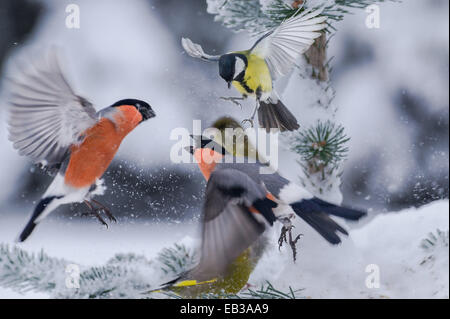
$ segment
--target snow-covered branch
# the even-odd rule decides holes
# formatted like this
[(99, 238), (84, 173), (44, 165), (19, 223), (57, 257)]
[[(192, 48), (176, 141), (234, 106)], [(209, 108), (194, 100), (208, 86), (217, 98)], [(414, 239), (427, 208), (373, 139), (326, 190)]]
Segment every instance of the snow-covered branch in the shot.
[[(178, 244), (162, 250), (153, 261), (141, 255), (131, 254), (117, 254), (102, 266), (80, 266), (66, 260), (51, 257), (42, 251), (38, 253), (30, 253), (16, 246), (12, 247), (6, 244), (0, 244), (0, 286), (12, 289), (23, 294), (30, 291), (47, 293), (51, 298), (87, 298), (91, 299), (114, 298), (180, 298), (176, 294), (169, 291), (165, 292), (147, 293), (163, 283), (174, 278), (194, 265), (196, 258), (195, 252), (184, 245)], [(203, 294), (201, 298), (241, 298), (252, 299), (263, 298), (284, 299), (300, 298), (300, 291), (290, 288), (285, 292), (276, 289), (270, 282), (266, 283), (258, 287), (246, 290), (236, 295), (232, 294)], [(79, 267), (80, 273), (74, 273), (73, 266)]]

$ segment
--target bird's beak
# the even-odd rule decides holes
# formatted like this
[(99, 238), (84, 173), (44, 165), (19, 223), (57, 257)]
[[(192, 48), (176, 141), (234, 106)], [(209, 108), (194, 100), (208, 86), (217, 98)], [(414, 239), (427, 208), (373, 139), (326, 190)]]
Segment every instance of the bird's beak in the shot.
[(190, 134), (190, 136), (194, 143), (195, 147), (201, 147), (202, 136), (200, 135), (196, 135)]
[(228, 83), (227, 81), (228, 87), (229, 90), (231, 87), (231, 81), (229, 81)]
[(152, 118), (156, 116), (156, 114), (152, 109), (146, 108), (141, 108), (141, 110), (140, 111), (143, 117), (143, 120), (146, 120)]
[(183, 149), (185, 150), (191, 154), (194, 154), (194, 147), (192, 146), (188, 146)]

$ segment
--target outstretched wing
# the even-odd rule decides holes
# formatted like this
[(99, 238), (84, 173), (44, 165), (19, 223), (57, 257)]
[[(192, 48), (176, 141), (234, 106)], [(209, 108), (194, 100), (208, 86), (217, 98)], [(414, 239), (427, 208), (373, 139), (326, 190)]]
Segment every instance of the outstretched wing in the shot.
[(52, 49), (45, 54), (32, 59), (24, 65), (20, 66), (20, 72), (15, 76), (9, 79), (9, 93), (10, 114), (9, 123), (9, 138), (13, 143), (14, 148), (18, 150), (19, 154), (28, 156), (35, 162), (40, 162), (48, 165), (59, 164), (67, 152), (69, 146), (81, 141), (81, 133), (96, 123), (97, 119), (95, 110), (91, 103), (74, 93), (61, 71), (57, 58), (56, 50)]
[(327, 17), (319, 16), (324, 9), (319, 9), (314, 11), (307, 10), (300, 14), (286, 20), (279, 26), (258, 39), (251, 49), (251, 53), (255, 54), (265, 59), (274, 80), (288, 73), (293, 66), (298, 57), (308, 49), (321, 34), (317, 31), (323, 30), (326, 26), (325, 21)]
[(256, 209), (271, 223), (276, 219), (271, 209), (277, 205), (266, 197), (266, 192), (262, 185), (258, 185), (245, 174), (235, 169), (222, 169), (212, 173), (207, 185), (205, 202), (203, 210), (203, 228), (201, 252), (201, 258), (198, 266), (189, 272), (189, 277), (202, 281), (224, 275), (229, 265), (251, 245), (265, 230), (264, 221), (258, 221), (250, 210), (250, 206)]
[(206, 61), (218, 61), (220, 57), (221, 56), (215, 55), (216, 56), (206, 54), (200, 45), (192, 42), (190, 39), (186, 38), (182, 38), (181, 42), (184, 49), (190, 56), (195, 58), (199, 58)]

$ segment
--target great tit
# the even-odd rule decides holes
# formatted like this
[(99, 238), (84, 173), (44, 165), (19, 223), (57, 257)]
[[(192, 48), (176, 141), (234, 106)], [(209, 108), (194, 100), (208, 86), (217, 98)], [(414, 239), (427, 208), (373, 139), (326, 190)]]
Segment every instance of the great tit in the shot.
[(313, 10), (309, 9), (284, 21), (281, 25), (259, 38), (249, 50), (233, 52), (215, 56), (206, 54), (200, 45), (193, 43), (189, 38), (182, 38), (182, 46), (190, 56), (208, 61), (218, 62), (220, 75), (228, 84), (229, 89), (231, 84), (243, 95), (239, 97), (222, 98), (240, 105), (238, 101), (250, 96), (256, 97), (256, 105), (250, 118), (243, 121), (249, 121), (252, 126), (255, 115), (258, 109), (259, 125), (268, 131), (272, 128), (277, 128), (281, 131), (291, 131), (299, 128), (296, 118), (282, 103), (273, 87), (273, 81), (287, 74), (295, 64), (298, 57), (308, 49), (321, 34), (320, 31), (326, 27), (325, 23), (326, 17), (320, 15), (323, 9)]

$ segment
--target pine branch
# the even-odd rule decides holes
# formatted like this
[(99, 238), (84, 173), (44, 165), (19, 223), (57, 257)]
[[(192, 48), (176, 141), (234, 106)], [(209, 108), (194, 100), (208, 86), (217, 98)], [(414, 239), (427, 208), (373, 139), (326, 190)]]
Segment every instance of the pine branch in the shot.
[(0, 244), (0, 285), (13, 289), (21, 293), (29, 291), (34, 291), (49, 292), (55, 290), (60, 283), (60, 279), (64, 276), (65, 267), (67, 263), (64, 259), (51, 258), (42, 251), (36, 254), (27, 252), (17, 247), (9, 248), (9, 246), (4, 244)]
[(182, 272), (190, 266), (186, 253), (188, 249), (182, 245), (177, 245), (173, 248), (165, 249), (154, 261), (148, 260), (143, 256), (132, 254), (117, 254), (103, 266), (85, 267), (80, 265), (79, 288), (67, 288), (66, 283), (68, 276), (66, 272), (67, 265), (75, 263), (62, 259), (50, 257), (42, 251), (38, 253), (29, 253), (17, 247), (10, 247), (5, 244), (0, 244), (0, 285), (22, 293), (29, 291), (43, 292), (54, 298), (143, 298), (142, 292), (150, 290), (158, 285), (164, 280), (168, 273), (166, 269), (167, 264), (161, 263), (158, 259), (164, 259), (169, 250), (174, 256), (178, 253), (178, 258), (172, 256), (173, 264), (172, 269)]
[[(344, 16), (351, 13), (351, 9), (362, 9), (372, 4), (390, 1), (395, 2), (399, 2), (399, 0), (319, 0), (309, 1), (279, 0), (265, 1), (263, 6), (260, 0), (207, 0), (208, 6), (208, 12), (215, 15), (215, 20), (220, 22), (225, 26), (236, 32), (244, 31), (249, 32), (252, 36), (256, 36), (268, 31), (277, 26), (286, 19), (302, 12), (307, 8), (318, 8), (324, 6), (324, 10), (322, 14), (328, 17), (330, 26), (334, 22), (343, 20)], [(300, 6), (303, 1), (304, 7)]]
[(425, 250), (428, 251), (432, 251), (438, 247), (440, 246), (445, 247), (449, 247), (449, 231), (442, 231), (438, 228), (435, 232), (431, 232), (429, 233), (427, 238), (423, 239), (420, 246)]
[(291, 286), (289, 286), (289, 292), (284, 292), (275, 288), (268, 280), (265, 287), (263, 284), (260, 289), (256, 290), (250, 289), (241, 293), (241, 297), (245, 297), (245, 299), (297, 299), (302, 297), (298, 293), (305, 289), (299, 289), (293, 290)]
[(165, 274), (170, 274), (174, 276), (178, 275), (183, 272), (190, 268), (194, 265), (196, 261), (196, 257), (195, 253), (188, 249), (183, 245), (174, 244), (175, 247), (165, 248), (158, 254), (157, 260), (163, 265), (162, 269)]
[(299, 176), (302, 185), (311, 191), (317, 196), (321, 196), (325, 194), (332, 195), (335, 201), (339, 203), (340, 197), (336, 197), (340, 185), (340, 181), (343, 171), (341, 165), (346, 157), (348, 152), (348, 148), (346, 144), (350, 139), (345, 135), (343, 127), (339, 125), (337, 126), (333, 123), (329, 121), (323, 122), (318, 120), (317, 124), (309, 128), (298, 131), (291, 138), (292, 150), (301, 156), (298, 162), (304, 174)]
[(330, 167), (337, 166), (342, 160), (346, 158), (348, 151), (348, 147), (345, 146), (350, 139), (344, 134), (344, 128), (340, 125), (337, 126), (333, 123), (329, 121), (323, 122), (319, 120), (316, 125), (304, 130), (298, 131), (298, 135), (294, 136), (294, 145), (291, 149), (300, 155), (302, 160), (310, 163), (314, 171), (318, 171), (325, 167)]
[(259, 289), (248, 289), (240, 292), (236, 294), (218, 293), (210, 293), (204, 294), (199, 297), (202, 299), (298, 299), (304, 297), (299, 294), (305, 289), (298, 289), (294, 290), (291, 286), (288, 287), (288, 291), (285, 292), (274, 287), (270, 281), (266, 281), (266, 283), (261, 285)]
[[(73, 263), (63, 259), (50, 257), (42, 251), (38, 253), (29, 253), (19, 248), (0, 243), (0, 286), (7, 287), (22, 293), (29, 291), (42, 292), (53, 298), (87, 298), (91, 299), (114, 298), (146, 298), (150, 296), (144, 292), (158, 287), (161, 283), (191, 268), (195, 260), (195, 256), (190, 249), (183, 245), (176, 244), (172, 247), (163, 249), (154, 260), (148, 260), (143, 256), (132, 254), (117, 254), (103, 266), (86, 267), (80, 266), (79, 288), (66, 288), (67, 277), (66, 266)], [(204, 294), (200, 298), (216, 298), (247, 299), (270, 298), (278, 299), (291, 298), (299, 298), (298, 290), (293, 290), (290, 286), (287, 292), (276, 289), (268, 282), (257, 290), (250, 290), (237, 294)], [(164, 293), (168, 298), (181, 298), (174, 293), (169, 291)]]

